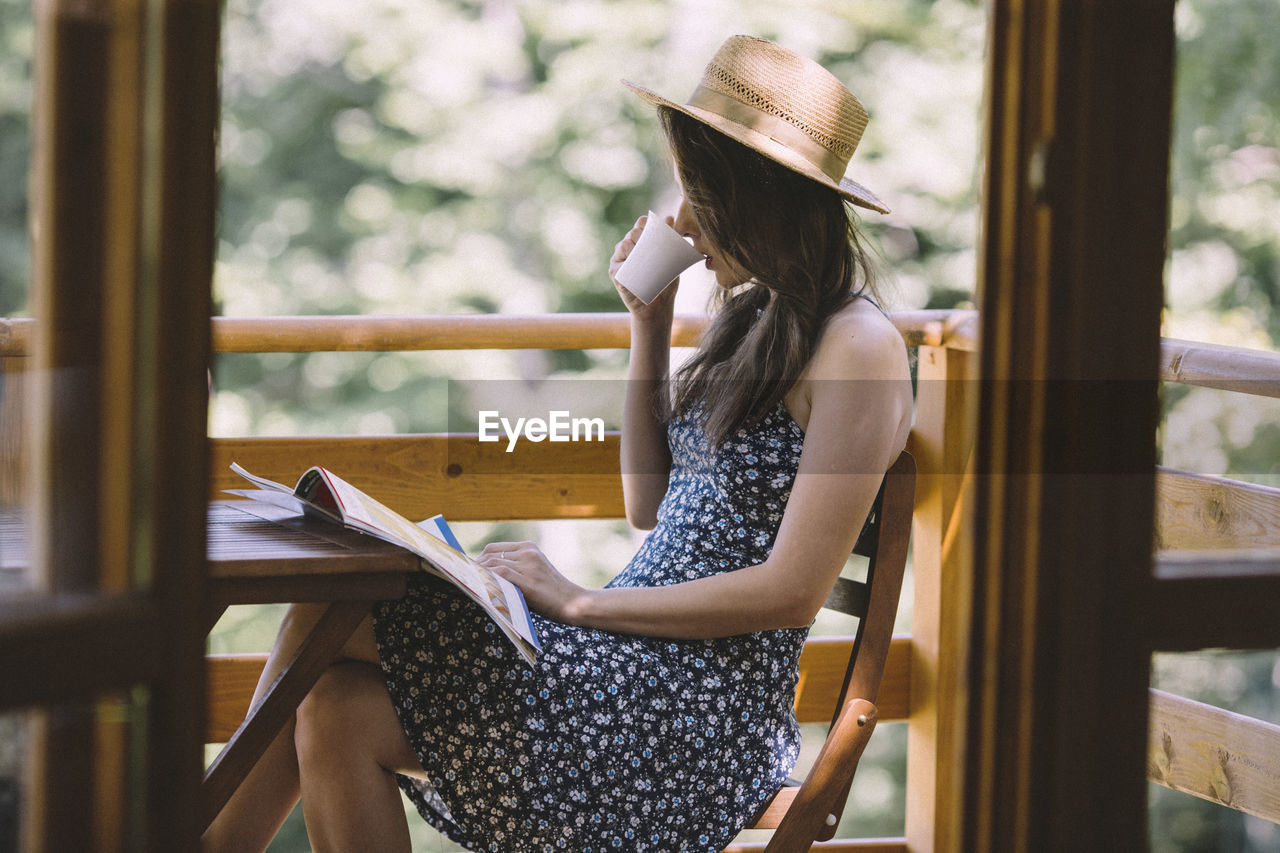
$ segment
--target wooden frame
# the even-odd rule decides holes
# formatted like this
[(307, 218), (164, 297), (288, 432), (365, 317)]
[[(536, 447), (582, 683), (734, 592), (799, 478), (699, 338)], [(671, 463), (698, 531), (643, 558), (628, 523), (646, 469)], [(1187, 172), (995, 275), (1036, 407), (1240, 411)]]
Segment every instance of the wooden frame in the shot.
[(1172, 0), (1083, 0), (1071, 3), (994, 0), (990, 22), (988, 153), (981, 303), (983, 320), (982, 383), (976, 467), (974, 589), (968, 683), (971, 702), (965, 721), (966, 776), (960, 849), (997, 851), (1060, 847), (1067, 838), (1075, 849), (1142, 849), (1146, 842), (1145, 755), (1149, 658), (1145, 630), (1152, 558), (1152, 519), (1159, 338), (1166, 218), (1174, 38)]
[(33, 301), (39, 326), (30, 346), (33, 365), (23, 368), (27, 415), (23, 461), (29, 462), (32, 570), (38, 599), (0, 606), (0, 707), (35, 706), (37, 720), (24, 850), (194, 849), (201, 764), (203, 602), (208, 322), (213, 255), (215, 135), (218, 118), (217, 75), (218, 5), (204, 0), (56, 0), (36, 5), (38, 50), (34, 201), (40, 226), (35, 243)]

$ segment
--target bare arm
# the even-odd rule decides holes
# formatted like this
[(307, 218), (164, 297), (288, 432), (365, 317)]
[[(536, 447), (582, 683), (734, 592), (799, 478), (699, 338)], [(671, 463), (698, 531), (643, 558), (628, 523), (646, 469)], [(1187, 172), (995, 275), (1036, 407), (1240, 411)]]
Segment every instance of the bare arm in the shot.
[[(631, 343), (627, 390), (624, 404), (620, 459), (625, 509), (628, 522), (639, 529), (651, 529), (656, 523), (657, 509), (667, 490), (671, 460), (666, 435), (666, 425), (658, 417), (654, 404), (655, 394), (666, 394), (669, 375), (670, 339), (677, 281), (647, 305), (629, 292), (613, 278), (614, 283), (629, 310), (631, 319)], [(633, 228), (616, 247), (609, 268), (611, 279), (633, 248), (647, 217), (641, 217)]]
[(765, 562), (736, 571), (664, 587), (588, 590), (575, 586), (553, 569), (532, 543), (496, 543), (486, 548), (482, 559), (522, 588), (534, 608), (559, 621), (624, 633), (681, 638), (705, 638), (808, 625), (822, 604), (853, 545), (872, 504), (885, 471), (905, 444), (911, 413), (910, 383), (900, 336), (886, 323), (888, 333), (881, 329), (853, 341), (839, 335), (821, 346), (807, 385), (810, 409), (800, 466), (771, 555)]

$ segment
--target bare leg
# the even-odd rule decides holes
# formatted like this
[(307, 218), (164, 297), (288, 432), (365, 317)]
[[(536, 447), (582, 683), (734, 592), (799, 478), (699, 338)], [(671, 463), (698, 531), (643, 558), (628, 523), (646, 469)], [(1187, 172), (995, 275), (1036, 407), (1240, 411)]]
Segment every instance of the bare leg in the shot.
[[(300, 798), (298, 762), (294, 744), (294, 723), (291, 719), (272, 743), (218, 816), (203, 835), (202, 845), (206, 853), (249, 853), (265, 850)], [(327, 604), (291, 604), (284, 618), (262, 675), (255, 690), (252, 707), (258, 704), (322, 614)], [(378, 658), (371, 619), (365, 619), (342, 650), (340, 657), (377, 663)]]
[(365, 662), (345, 662), (329, 667), (298, 709), (295, 738), (301, 778), (301, 795), (309, 837), (316, 853), (359, 850), (407, 853), (412, 849), (405, 814), (394, 772), (422, 773), (421, 766), (401, 726), (379, 669)]

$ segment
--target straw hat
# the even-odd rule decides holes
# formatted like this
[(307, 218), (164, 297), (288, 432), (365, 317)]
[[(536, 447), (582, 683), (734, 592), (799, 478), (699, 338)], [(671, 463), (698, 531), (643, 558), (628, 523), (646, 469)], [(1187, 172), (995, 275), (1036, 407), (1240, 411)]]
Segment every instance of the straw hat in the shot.
[(741, 35), (728, 38), (707, 66), (699, 84), (684, 106), (626, 80), (622, 82), (651, 104), (671, 107), (721, 132), (798, 173), (835, 189), (839, 194), (856, 205), (883, 213), (889, 212), (883, 202), (867, 188), (843, 176), (869, 118), (864, 106), (836, 77), (815, 62), (762, 38)]

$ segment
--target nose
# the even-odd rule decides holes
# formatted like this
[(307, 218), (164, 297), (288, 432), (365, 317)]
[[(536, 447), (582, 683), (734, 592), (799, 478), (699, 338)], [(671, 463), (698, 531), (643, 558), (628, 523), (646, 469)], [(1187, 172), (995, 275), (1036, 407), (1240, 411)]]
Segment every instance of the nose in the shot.
[(691, 207), (683, 196), (681, 198), (677, 210), (673, 227), (681, 236), (691, 239), (697, 239), (701, 233), (699, 229)]

